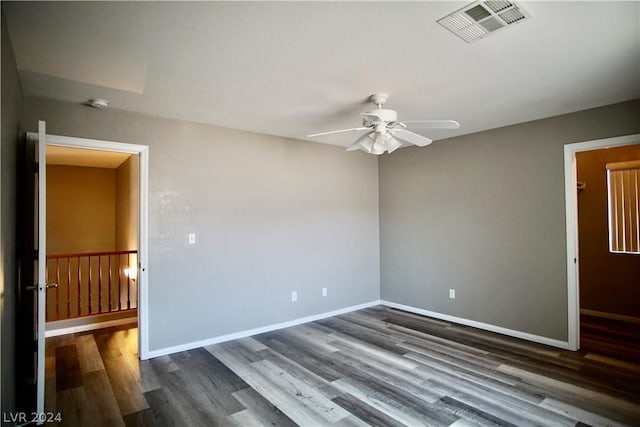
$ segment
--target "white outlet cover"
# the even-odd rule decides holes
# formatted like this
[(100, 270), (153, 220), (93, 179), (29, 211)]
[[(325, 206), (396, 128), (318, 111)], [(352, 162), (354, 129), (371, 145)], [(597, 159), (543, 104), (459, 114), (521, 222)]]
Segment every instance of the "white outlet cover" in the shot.
[(188, 243), (192, 245), (196, 243), (196, 234), (194, 233), (189, 233), (188, 236)]
[(454, 299), (455, 299), (455, 289), (450, 289), (449, 292), (449, 298)]
[(291, 300), (292, 302), (296, 302), (297, 300), (297, 292), (295, 291), (294, 290), (291, 294)]
[(327, 288), (325, 287), (323, 288), (322, 289), (322, 294), (323, 296), (327, 296)]

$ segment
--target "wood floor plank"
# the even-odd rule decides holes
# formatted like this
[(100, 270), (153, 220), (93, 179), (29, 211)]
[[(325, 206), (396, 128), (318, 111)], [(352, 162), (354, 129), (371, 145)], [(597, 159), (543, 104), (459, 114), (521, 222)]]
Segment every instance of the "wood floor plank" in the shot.
[(345, 393), (334, 398), (333, 401), (348, 411), (368, 424), (375, 427), (402, 427), (404, 424), (387, 415), (374, 407), (353, 396), (349, 393)]
[(327, 327), (346, 335), (359, 340), (363, 340), (374, 345), (379, 348), (402, 356), (406, 351), (396, 345), (394, 340), (380, 332), (374, 332), (360, 325), (350, 324), (342, 319), (334, 318), (319, 320), (319, 324)]
[(254, 389), (296, 423), (300, 425), (308, 425), (313, 426), (326, 424), (326, 421), (320, 415), (315, 412), (310, 410), (293, 396), (279, 389), (273, 382), (256, 372), (252, 366), (246, 365), (240, 361), (235, 359), (234, 355), (227, 349), (220, 346), (211, 345), (206, 347), (214, 356), (223, 362)]
[[(233, 393), (233, 397), (239, 401), (253, 417), (253, 419), (258, 419), (262, 424), (270, 426), (287, 427), (292, 427), (297, 425), (280, 410), (252, 388), (247, 388)], [(243, 424), (246, 425), (253, 425), (251, 424)]]
[(75, 388), (82, 386), (82, 375), (80, 367), (80, 362), (78, 356), (76, 344), (74, 344), (55, 347), (56, 368), (56, 372), (55, 376), (56, 380), (56, 390), (60, 391), (68, 389)]
[(335, 352), (339, 350), (330, 344), (329, 345), (330, 338), (323, 334), (318, 333), (312, 329), (298, 326), (287, 331), (287, 335), (294, 339), (296, 339), (304, 342), (311, 348), (317, 348), (321, 351), (326, 352)]
[[(640, 366), (628, 357), (615, 357), (623, 338), (635, 337), (633, 329), (624, 330), (611, 339), (606, 353), (594, 353), (595, 349), (571, 352), (379, 306), (292, 327), (144, 361), (138, 361), (136, 328), (120, 327), (47, 339), (46, 407), (50, 412), (62, 411), (63, 425), (78, 426), (124, 425), (129, 426), (322, 426), (441, 426), (458, 427), (481, 426), (640, 426)], [(607, 327), (595, 324), (590, 333), (607, 333)]]
[(448, 412), (457, 417), (459, 417), (472, 424), (486, 426), (518, 427), (518, 425), (509, 422), (475, 407), (466, 404), (451, 397), (447, 396), (436, 402), (436, 406)]
[(83, 386), (72, 388), (67, 388), (57, 392), (56, 402), (57, 404), (56, 412), (60, 412), (61, 416), (61, 426), (67, 426), (74, 427), (78, 426), (91, 425), (92, 419), (92, 415), (89, 408), (90, 406)]
[(116, 427), (120, 427), (125, 425), (116, 400), (107, 375), (104, 370), (96, 370), (83, 374), (83, 382), (86, 395), (92, 417), (101, 420), (103, 424)]
[(331, 383), (300, 365), (294, 361), (270, 349), (259, 352), (264, 358), (287, 372), (303, 383), (318, 390), (325, 398), (332, 399), (342, 393), (330, 384)]
[(419, 364), (402, 356), (410, 351), (403, 349), (403, 355), (400, 355), (394, 352), (389, 352), (375, 345), (358, 340), (349, 339), (345, 339), (342, 337), (335, 337), (334, 346), (344, 351), (354, 351), (371, 360), (376, 360), (382, 363), (387, 363), (396, 365), (405, 369), (412, 369), (418, 366)]
[(608, 407), (613, 409), (618, 415), (630, 420), (640, 420), (640, 405), (602, 393), (587, 389), (565, 382), (560, 381), (540, 375), (536, 373), (527, 371), (507, 365), (501, 365), (498, 369), (504, 372), (510, 373), (518, 376), (524, 380), (550, 389), (558, 389), (569, 393), (573, 396), (577, 396), (585, 399), (592, 403), (592, 405), (597, 406), (604, 404)]
[(349, 413), (316, 390), (297, 379), (279, 367), (268, 360), (257, 361), (251, 364), (257, 373), (273, 383), (277, 388), (293, 397), (300, 402), (300, 404), (321, 416), (325, 421), (325, 423), (334, 423), (345, 417), (349, 416)]
[(429, 369), (425, 370), (432, 376), (439, 376), (448, 375), (454, 378), (484, 387), (487, 391), (512, 395), (524, 401), (536, 404), (540, 403), (544, 398), (542, 395), (515, 387), (517, 383), (517, 378), (509, 376), (501, 372), (494, 372), (481, 369), (471, 369), (466, 365), (454, 359), (443, 358), (438, 354), (433, 355), (425, 352), (419, 354), (415, 353), (410, 353), (404, 356), (421, 363)]
[[(185, 409), (163, 388), (144, 393), (145, 400), (149, 401), (149, 409), (142, 412), (141, 424), (131, 424), (134, 425), (165, 426), (169, 427), (188, 426), (196, 426), (203, 425), (194, 417), (195, 413)], [(136, 418), (129, 422), (139, 422)], [(141, 414), (139, 412), (134, 414)]]
[(348, 366), (348, 371), (345, 371), (345, 376), (353, 376), (357, 374), (367, 377), (373, 382), (379, 382), (400, 388), (409, 393), (428, 402), (434, 402), (443, 396), (424, 386), (426, 385), (426, 376), (420, 374), (413, 369), (408, 370), (371, 359), (361, 359), (356, 353), (344, 351), (335, 357), (339, 357), (342, 363)]
[[(228, 415), (224, 405), (215, 400), (211, 399), (211, 395), (205, 392), (201, 386), (201, 383), (194, 383), (191, 376), (184, 378), (185, 372), (179, 370), (162, 374), (163, 388), (145, 393), (145, 396), (150, 395), (171, 401), (172, 407), (176, 408), (179, 414), (188, 414), (187, 418), (191, 424), (188, 425), (205, 426), (218, 425), (223, 423), (226, 415)], [(159, 411), (159, 408), (151, 406), (154, 410)], [(162, 395), (156, 393), (161, 391)]]
[(593, 413), (563, 402), (550, 398), (546, 398), (540, 405), (540, 406), (574, 419), (582, 420), (586, 423), (595, 426), (623, 427), (624, 424)]
[(153, 363), (148, 360), (140, 361), (139, 365), (140, 379), (140, 388), (143, 393), (161, 388), (162, 386), (158, 373)]
[(285, 337), (281, 336), (277, 338), (272, 338), (266, 339), (260, 336), (256, 338), (275, 351), (295, 361), (302, 366), (317, 375), (328, 381), (332, 381), (336, 379), (340, 378), (344, 375), (332, 366), (323, 364), (319, 354), (308, 351), (298, 345), (293, 341), (289, 340)]
[(410, 426), (447, 426), (458, 419), (447, 414), (439, 413), (436, 418), (432, 418), (430, 414), (437, 415), (430, 408), (429, 402), (416, 397), (397, 388), (359, 375), (356, 374), (334, 381), (334, 385), (345, 392), (374, 407), (397, 421)]
[(57, 404), (56, 398), (57, 394), (56, 390), (57, 386), (56, 375), (56, 363), (55, 348), (46, 349), (45, 364), (45, 412), (54, 413), (56, 412)]
[(541, 425), (552, 426), (573, 426), (576, 421), (557, 413), (519, 399), (511, 395), (491, 391), (464, 380), (458, 380), (446, 374), (441, 377), (429, 380), (433, 387), (442, 393), (466, 405), (503, 421), (520, 426), (537, 426)]
[(149, 408), (148, 403), (144, 397), (142, 388), (140, 386), (141, 381), (138, 361), (128, 355), (121, 353), (119, 357), (111, 355), (107, 358), (103, 358), (105, 369), (117, 400), (120, 410), (123, 415), (143, 410)]
[(76, 346), (80, 365), (80, 369), (83, 374), (90, 372), (104, 370), (104, 364), (93, 335), (82, 335), (77, 337), (76, 342)]
[(248, 388), (250, 386), (210, 353), (203, 349), (196, 349), (188, 352), (191, 357), (176, 360), (175, 363), (179, 366), (179, 370), (160, 375), (162, 383), (173, 393), (182, 393), (191, 403), (210, 409), (221, 416), (226, 416), (245, 409), (232, 395), (233, 392)]
[(640, 374), (640, 364), (623, 360), (616, 359), (612, 357), (602, 355), (595, 353), (589, 352), (583, 357), (586, 359), (599, 361), (610, 365), (616, 368), (620, 368), (632, 371), (635, 373)]

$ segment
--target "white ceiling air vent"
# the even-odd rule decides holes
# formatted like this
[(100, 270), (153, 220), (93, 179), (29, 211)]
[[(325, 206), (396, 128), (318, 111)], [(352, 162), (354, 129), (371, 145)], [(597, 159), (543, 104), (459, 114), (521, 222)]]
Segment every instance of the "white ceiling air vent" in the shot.
[(471, 43), (486, 37), (501, 30), (530, 19), (531, 15), (520, 6), (514, 2), (503, 0), (480, 0), (472, 3), (436, 21), (468, 43)]

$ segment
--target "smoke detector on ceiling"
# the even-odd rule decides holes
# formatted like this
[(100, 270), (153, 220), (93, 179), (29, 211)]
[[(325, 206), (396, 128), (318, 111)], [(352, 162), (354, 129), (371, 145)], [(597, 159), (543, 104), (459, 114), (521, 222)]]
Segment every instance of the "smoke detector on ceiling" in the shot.
[(109, 106), (109, 101), (105, 99), (98, 98), (94, 98), (89, 100), (88, 99), (87, 105), (91, 106), (91, 107), (99, 109), (106, 108)]
[(503, 0), (481, 0), (472, 3), (438, 20), (438, 23), (468, 43), (472, 43), (514, 25), (525, 21), (531, 18), (531, 14), (514, 2)]

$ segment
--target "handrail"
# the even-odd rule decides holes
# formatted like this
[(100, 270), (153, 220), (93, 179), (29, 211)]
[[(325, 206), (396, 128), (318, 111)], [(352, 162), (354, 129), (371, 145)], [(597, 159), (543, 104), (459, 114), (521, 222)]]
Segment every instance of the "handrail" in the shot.
[(47, 304), (46, 317), (47, 321), (68, 319), (137, 309), (137, 295), (138, 291), (136, 277), (138, 267), (137, 250), (119, 251), (55, 254), (47, 255), (46, 272), (47, 282), (55, 280), (58, 287), (47, 292)]
[(137, 250), (127, 250), (123, 251), (118, 251), (96, 252), (69, 253), (65, 254), (54, 254), (45, 256), (47, 259), (51, 259), (71, 257), (92, 256), (92, 257), (97, 256), (115, 255), (128, 254), (132, 254), (137, 253)]

